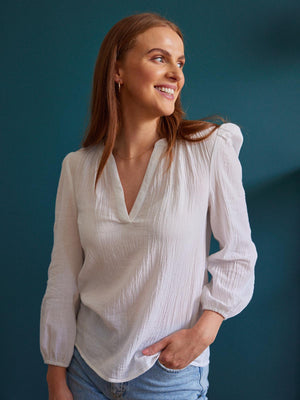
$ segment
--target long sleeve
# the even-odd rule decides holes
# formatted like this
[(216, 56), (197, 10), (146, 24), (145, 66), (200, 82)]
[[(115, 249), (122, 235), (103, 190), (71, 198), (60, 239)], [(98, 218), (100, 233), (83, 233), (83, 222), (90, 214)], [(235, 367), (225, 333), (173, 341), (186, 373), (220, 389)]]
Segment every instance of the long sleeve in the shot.
[(207, 268), (213, 278), (204, 286), (201, 296), (202, 309), (212, 310), (217, 312), (227, 319), (236, 315), (244, 309), (252, 298), (254, 287), (254, 269), (257, 257), (256, 247), (252, 241), (246, 203), (245, 194), (242, 183), (242, 171), (238, 156), (243, 141), (243, 137), (240, 128), (236, 125), (229, 122), (219, 127), (211, 158), (210, 175), (209, 220), (213, 235), (219, 243), (220, 250), (208, 256), (207, 263)]
[(46, 291), (42, 301), (40, 325), (40, 349), (45, 363), (50, 364), (67, 367), (72, 357), (76, 333), (76, 314), (78, 310), (79, 302), (79, 296), (77, 284), (77, 277), (83, 262), (83, 253), (80, 241), (77, 223), (77, 209), (75, 197), (73, 177), (76, 166), (71, 163), (75, 161), (70, 152), (63, 160), (57, 192), (55, 208), (54, 239), (50, 265), (48, 271), (48, 279)]

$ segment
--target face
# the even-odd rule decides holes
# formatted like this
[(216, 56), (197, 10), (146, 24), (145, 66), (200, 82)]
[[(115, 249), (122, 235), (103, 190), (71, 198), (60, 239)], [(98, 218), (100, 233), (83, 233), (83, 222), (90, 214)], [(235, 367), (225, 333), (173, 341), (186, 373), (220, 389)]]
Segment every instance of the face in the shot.
[(184, 84), (184, 76), (183, 72), (184, 58), (184, 46), (182, 40), (175, 31), (167, 27), (154, 27), (137, 36), (135, 46), (127, 52), (124, 58), (121, 62), (117, 62), (115, 81), (121, 83), (120, 97), (122, 110), (127, 115), (138, 115), (139, 117), (154, 118), (170, 115), (174, 112), (175, 102)]

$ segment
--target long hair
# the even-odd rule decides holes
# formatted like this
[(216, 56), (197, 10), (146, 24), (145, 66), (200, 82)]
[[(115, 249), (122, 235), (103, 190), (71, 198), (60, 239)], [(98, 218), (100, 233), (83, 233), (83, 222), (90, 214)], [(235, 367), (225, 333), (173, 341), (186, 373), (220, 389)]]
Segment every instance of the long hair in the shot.
[[(112, 27), (105, 37), (100, 48), (96, 62), (93, 79), (93, 84), (90, 107), (90, 120), (82, 142), (82, 147), (86, 147), (93, 146), (101, 142), (104, 144), (104, 148), (98, 169), (95, 181), (95, 188), (107, 161), (113, 149), (117, 135), (121, 125), (121, 113), (117, 87), (114, 78), (116, 61), (122, 59), (128, 50), (134, 47), (136, 37), (147, 30), (154, 27), (168, 27), (175, 31), (183, 41), (183, 35), (180, 30), (174, 23), (155, 13), (143, 13), (132, 15), (121, 20)], [(175, 103), (175, 108), (173, 114), (161, 117), (158, 124), (158, 132), (160, 137), (167, 139), (168, 145), (165, 154), (169, 159), (167, 171), (170, 167), (173, 159), (173, 152), (172, 150), (176, 140), (199, 141), (206, 139), (219, 125), (216, 123), (204, 121), (209, 118), (214, 120), (218, 119), (224, 122), (223, 118), (217, 115), (196, 120), (187, 120), (182, 118), (186, 115), (181, 107), (180, 94)], [(189, 137), (194, 133), (203, 131), (211, 127), (206, 135), (195, 138)]]

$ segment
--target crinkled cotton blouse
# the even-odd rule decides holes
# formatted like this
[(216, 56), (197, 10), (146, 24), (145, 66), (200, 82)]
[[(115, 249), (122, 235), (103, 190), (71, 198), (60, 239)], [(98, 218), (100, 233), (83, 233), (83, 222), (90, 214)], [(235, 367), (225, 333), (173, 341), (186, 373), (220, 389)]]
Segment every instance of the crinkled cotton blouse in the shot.
[[(251, 237), (240, 162), (238, 157), (243, 138), (240, 128), (233, 123), (224, 123), (205, 140), (198, 142), (177, 141), (174, 150), (174, 158), (169, 171), (165, 172), (169, 160), (162, 156), (168, 142), (164, 137), (155, 143), (139, 193), (128, 215), (124, 195), (115, 160), (111, 153), (94, 192), (94, 182), (104, 146), (102, 143), (90, 148), (82, 148), (66, 155), (62, 163), (55, 208), (54, 239), (46, 291), (42, 301), (40, 329), (40, 348), (45, 363), (67, 367), (71, 360), (75, 346), (88, 365), (102, 378), (111, 382), (128, 381), (144, 373), (154, 365), (160, 353), (148, 357), (142, 354), (143, 349), (180, 329), (193, 327), (204, 310), (214, 310), (227, 319), (241, 312), (251, 300), (254, 287), (254, 268), (257, 257), (256, 249)], [(209, 363), (209, 347), (190, 364), (203, 367)], [(219, 243), (219, 251), (209, 255), (211, 232)], [(192, 135), (197, 137), (208, 134), (208, 130)], [(212, 276), (208, 280), (208, 270)]]

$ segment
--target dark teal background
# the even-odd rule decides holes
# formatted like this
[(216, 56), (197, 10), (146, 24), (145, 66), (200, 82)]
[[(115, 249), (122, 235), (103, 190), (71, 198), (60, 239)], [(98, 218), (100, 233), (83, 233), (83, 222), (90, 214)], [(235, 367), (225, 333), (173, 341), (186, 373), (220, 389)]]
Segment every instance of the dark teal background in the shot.
[(100, 44), (110, 27), (120, 19), (135, 12), (156, 11), (177, 23), (184, 33), (187, 62), (185, 69), (186, 83), (183, 93), (183, 104), (189, 118), (198, 118), (217, 113), (240, 125), (244, 136), (244, 144), (240, 155), (253, 237), (259, 255), (256, 267), (256, 285), (252, 301), (241, 314), (224, 322), (211, 349), (209, 400), (239, 400), (298, 399), (300, 395), (299, 380), (299, 177), (299, 119), (300, 9), (298, 1), (253, 0), (248, 2), (228, 0), (224, 1), (116, 1), (104, 3), (100, 1), (22, 1), (2, 2), (0, 22), (1, 38), (1, 201), (2, 220), (1, 339), (1, 400), (47, 399), (46, 372), (39, 350), (39, 317), (41, 300), (45, 290), (53, 238), (54, 208), (56, 192), (62, 159), (68, 152), (78, 149), (86, 126), (93, 71)]

